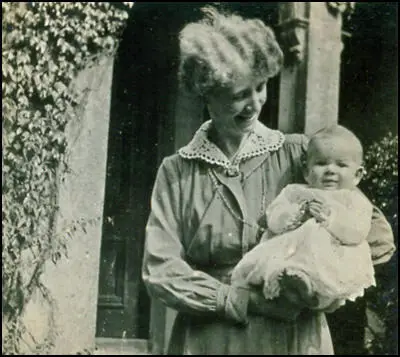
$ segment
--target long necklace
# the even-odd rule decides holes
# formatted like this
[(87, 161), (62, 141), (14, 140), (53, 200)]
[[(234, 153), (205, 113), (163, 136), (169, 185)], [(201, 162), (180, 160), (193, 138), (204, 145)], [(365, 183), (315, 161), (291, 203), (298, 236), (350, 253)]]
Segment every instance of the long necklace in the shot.
[(232, 177), (238, 176), (242, 174), (241, 173), (239, 167), (241, 159), (241, 155), (240, 157), (241, 152), (246, 145), (248, 140), (250, 136), (250, 134), (248, 134), (246, 138), (242, 141), (238, 149), (233, 156), (230, 161), (231, 163), (230, 167), (225, 170), (227, 176)]
[[(233, 217), (238, 220), (245, 225), (249, 226), (258, 230), (258, 236), (265, 232), (265, 228), (256, 223), (252, 223), (245, 220), (236, 213), (229, 203), (227, 199), (220, 188), (223, 185), (219, 185), (219, 184), (214, 172), (209, 168), (208, 172), (214, 186), (223, 203)], [(260, 211), (259, 215), (262, 215), (264, 213), (266, 200), (265, 189), (265, 179), (262, 174), (262, 194)]]
[[(240, 161), (240, 154), (242, 150), (246, 145), (251, 133), (248, 133), (244, 139), (241, 142), (238, 148), (232, 157), (229, 159), (230, 163), (229, 167), (225, 169), (226, 176), (233, 177), (240, 175), (239, 165)], [(215, 136), (214, 140), (210, 140), (223, 152), (221, 148), (222, 146), (216, 144), (219, 140), (218, 141), (218, 136), (214, 130)], [(226, 153), (225, 156), (227, 156)]]

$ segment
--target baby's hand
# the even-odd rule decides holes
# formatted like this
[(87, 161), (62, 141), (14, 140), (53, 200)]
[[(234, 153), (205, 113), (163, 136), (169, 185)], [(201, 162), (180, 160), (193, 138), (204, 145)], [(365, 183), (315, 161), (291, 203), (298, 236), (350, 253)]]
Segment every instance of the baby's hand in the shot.
[(309, 201), (305, 201), (300, 204), (299, 212), (299, 216), (298, 220), (302, 223), (313, 217), (310, 215), (309, 208)]
[(317, 222), (322, 223), (320, 222), (325, 222), (329, 217), (331, 213), (331, 211), (329, 207), (326, 203), (321, 200), (315, 199), (311, 200), (308, 205), (308, 210), (311, 215), (315, 218)]

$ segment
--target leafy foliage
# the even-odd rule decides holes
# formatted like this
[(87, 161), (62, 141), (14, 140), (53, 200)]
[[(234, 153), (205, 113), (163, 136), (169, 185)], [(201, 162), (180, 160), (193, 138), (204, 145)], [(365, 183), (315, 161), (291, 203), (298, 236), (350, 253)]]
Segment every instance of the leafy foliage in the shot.
[[(365, 160), (367, 173), (363, 182), (362, 187), (376, 205), (383, 211), (391, 225), (394, 233), (396, 246), (398, 242), (398, 136), (389, 132), (386, 136), (371, 145), (368, 149), (365, 155)], [(368, 302), (370, 307), (382, 321), (384, 326), (384, 334), (374, 334), (371, 341), (367, 341), (367, 348), (370, 354), (397, 355), (397, 327), (398, 323), (397, 314), (398, 304), (397, 269), (397, 254), (395, 254), (389, 262), (382, 267), (377, 269), (379, 276), (377, 280), (377, 287), (371, 291), (368, 297)]]
[[(114, 55), (132, 3), (83, 3), (10, 2), (2, 4), (2, 97), (2, 188), (3, 192), (2, 219), (2, 257), (3, 267), (2, 274), (3, 316), (6, 326), (6, 332), (3, 336), (3, 354), (17, 354), (21, 352), (21, 342), (24, 335), (28, 332), (23, 324), (23, 312), (33, 294), (39, 291), (51, 306), (52, 298), (40, 279), (45, 263), (52, 260), (55, 264), (66, 252), (67, 242), (74, 232), (91, 221), (82, 220), (72, 223), (63, 234), (55, 234), (59, 186), (68, 169), (67, 153), (69, 148), (65, 130), (69, 121), (73, 118), (79, 119), (79, 112), (75, 110), (82, 100), (82, 94), (73, 91), (71, 84), (81, 70), (96, 63), (101, 57)], [(44, 343), (38, 343), (32, 352), (41, 353), (50, 350), (55, 336), (49, 336)]]
[(397, 222), (398, 181), (398, 137), (390, 132), (380, 140), (372, 144), (368, 149), (365, 155), (366, 173), (363, 184), (364, 191), (369, 193), (374, 204), (381, 208), (393, 223)]

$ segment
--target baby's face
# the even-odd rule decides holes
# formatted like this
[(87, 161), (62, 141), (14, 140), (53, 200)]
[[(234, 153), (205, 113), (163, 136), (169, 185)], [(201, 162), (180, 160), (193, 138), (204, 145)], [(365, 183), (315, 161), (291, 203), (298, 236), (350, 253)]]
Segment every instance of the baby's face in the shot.
[(362, 175), (362, 169), (359, 159), (352, 149), (347, 146), (343, 142), (339, 144), (332, 141), (321, 141), (316, 142), (307, 159), (307, 166), (305, 175), (305, 179), (311, 187), (327, 190), (348, 189), (352, 189), (356, 187), (361, 179)]

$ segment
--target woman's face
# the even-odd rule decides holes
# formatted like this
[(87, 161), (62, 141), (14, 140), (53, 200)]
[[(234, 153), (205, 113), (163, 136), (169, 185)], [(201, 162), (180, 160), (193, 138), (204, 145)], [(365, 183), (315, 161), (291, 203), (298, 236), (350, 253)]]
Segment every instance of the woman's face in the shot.
[(245, 71), (238, 79), (234, 81), (230, 87), (219, 88), (212, 91), (206, 98), (211, 119), (219, 133), (228, 136), (241, 136), (253, 130), (260, 114), (261, 110), (267, 99), (267, 91), (265, 79), (255, 78), (250, 73), (250, 71)]

